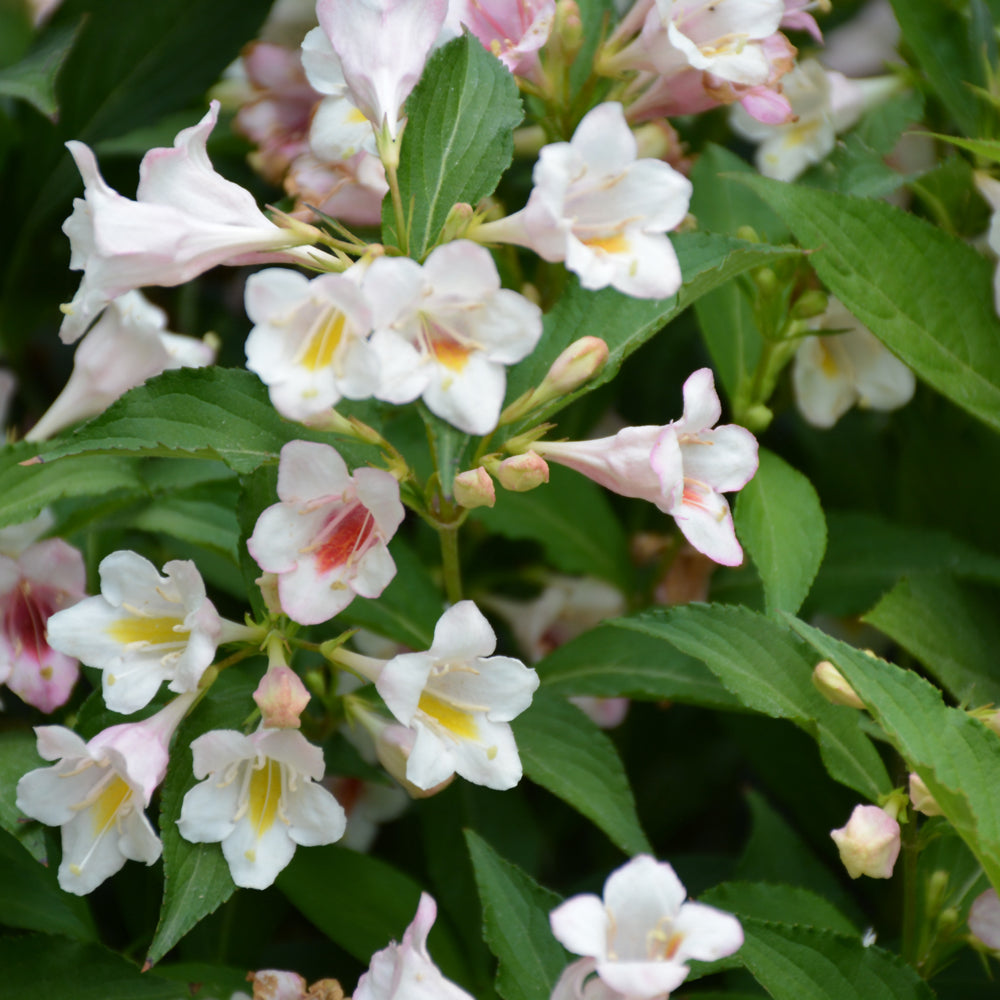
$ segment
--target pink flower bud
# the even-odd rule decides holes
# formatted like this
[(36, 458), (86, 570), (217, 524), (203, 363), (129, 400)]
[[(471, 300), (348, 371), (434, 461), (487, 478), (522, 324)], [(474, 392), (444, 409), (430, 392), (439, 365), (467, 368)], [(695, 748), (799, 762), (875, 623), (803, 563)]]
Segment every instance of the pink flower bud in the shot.
[(310, 700), (310, 695), (303, 682), (293, 670), (282, 662), (272, 662), (253, 695), (254, 700), (262, 714), (263, 725), (268, 728), (299, 728), (301, 714)]
[(824, 660), (817, 664), (812, 676), (813, 684), (828, 701), (834, 704), (860, 709), (865, 708), (864, 704), (847, 681), (834, 665), (828, 661)]
[(455, 501), (462, 507), (468, 509), (473, 509), (484, 506), (493, 507), (496, 501), (495, 488), (492, 480), (485, 468), (480, 466), (455, 475), (453, 483), (453, 492)]
[(514, 456), (500, 462), (495, 471), (497, 479), (504, 488), (514, 492), (526, 492), (549, 481), (549, 468), (544, 459), (534, 451), (530, 450), (523, 454)]
[(875, 805), (857, 805), (845, 827), (830, 832), (837, 846), (844, 865), (852, 880), (864, 875), (874, 878), (890, 878), (899, 853), (901, 836), (899, 823), (884, 810)]
[(548, 388), (548, 395), (552, 398), (571, 392), (594, 376), (607, 361), (609, 350), (606, 342), (597, 337), (587, 336), (576, 341), (567, 348), (556, 358), (539, 389), (540, 393)]
[(922, 779), (915, 773), (910, 773), (909, 778), (909, 795), (914, 809), (928, 816), (938, 816), (943, 815), (942, 810)]
[(980, 941), (989, 948), (993, 950), (1000, 950), (1000, 899), (995, 889), (989, 889), (978, 896), (973, 903), (968, 916), (969, 931)]

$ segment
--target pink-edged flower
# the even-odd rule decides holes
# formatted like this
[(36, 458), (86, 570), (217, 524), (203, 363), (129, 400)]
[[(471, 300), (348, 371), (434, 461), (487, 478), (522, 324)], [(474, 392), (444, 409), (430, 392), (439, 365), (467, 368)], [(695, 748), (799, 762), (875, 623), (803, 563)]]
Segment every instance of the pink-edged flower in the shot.
[(670, 865), (641, 854), (611, 874), (605, 883), (603, 899), (591, 893), (572, 897), (549, 914), (553, 934), (567, 949), (594, 961), (594, 970), (605, 986), (634, 1000), (658, 998), (677, 988), (689, 974), (688, 960), (711, 961), (733, 954), (743, 945), (743, 931), (735, 916), (697, 902), (685, 902), (687, 892)]
[(598, 289), (609, 286), (639, 298), (665, 298), (677, 292), (682, 280), (676, 254), (666, 232), (676, 227), (686, 215), (691, 194), (691, 182), (667, 164), (655, 159), (637, 159), (637, 145), (619, 104), (610, 101), (589, 111), (579, 124), (570, 142), (553, 143), (542, 148), (533, 173), (534, 186), (525, 207), (517, 213), (479, 227), (472, 233), (479, 242), (507, 242), (529, 247), (547, 261), (564, 261), (567, 268), (578, 275), (583, 288)]
[(810, 34), (817, 43), (823, 44), (823, 35), (811, 11), (818, 8), (828, 13), (830, 7), (830, 0), (784, 0), (784, 11), (779, 27), (788, 30), (804, 31)]
[(471, 782), (502, 790), (515, 786), (523, 775), (519, 755), (509, 723), (528, 707), (539, 682), (536, 672), (515, 658), (493, 655), (497, 639), (489, 623), (472, 601), (464, 600), (448, 609), (437, 622), (432, 645), (426, 652), (399, 654), (384, 665), (375, 679), (376, 689), (399, 722), (415, 731), (416, 737), (406, 765), (406, 778), (420, 789), (431, 789), (456, 772)]
[(662, 427), (650, 426), (628, 427), (612, 437), (579, 442), (536, 442), (532, 447), (546, 458), (571, 468), (619, 494), (651, 501), (662, 511), (674, 517), (682, 533), (696, 549), (722, 565), (740, 565), (743, 554), (736, 537), (729, 505), (722, 493), (741, 489), (755, 474), (758, 464), (756, 440), (749, 431), (736, 425), (714, 426), (722, 413), (711, 370), (705, 367), (692, 374), (683, 385), (684, 411), (681, 418)]
[(297, 845), (316, 846), (335, 842), (343, 834), (346, 821), (344, 811), (333, 796), (318, 783), (324, 776), (323, 752), (294, 729), (264, 729), (247, 736), (232, 730), (210, 731), (192, 742), (194, 775), (202, 780), (185, 794), (178, 825), (183, 838), (196, 843), (220, 842), (233, 879), (238, 886), (261, 889), (269, 886), (292, 859)]
[(851, 80), (839, 73), (824, 69), (818, 61), (810, 59), (800, 63), (782, 79), (784, 96), (790, 104), (794, 117), (791, 121), (769, 124), (750, 114), (745, 107), (733, 107), (730, 120), (733, 130), (742, 137), (758, 144), (755, 162), (762, 175), (785, 181), (794, 179), (810, 166), (822, 161), (834, 148), (837, 134), (854, 126), (867, 108), (888, 98), (900, 86), (895, 77), (885, 77), (862, 80)]
[(166, 330), (166, 314), (143, 297), (140, 292), (133, 290), (113, 300), (76, 349), (71, 376), (59, 396), (25, 436), (25, 440), (42, 441), (72, 424), (100, 413), (128, 390), (167, 370), (182, 367), (201, 367), (214, 363), (216, 351), (210, 344), (192, 337), (179, 335)]
[(206, 595), (204, 583), (193, 562), (176, 560), (165, 563), (163, 575), (145, 558), (130, 550), (114, 552), (100, 562), (101, 595), (88, 598), (49, 618), (48, 636), (51, 646), (103, 671), (102, 689), (105, 702), (112, 711), (130, 713), (139, 710), (153, 698), (163, 681), (169, 682), (169, 689), (178, 693), (193, 692), (213, 659), (218, 644), (257, 636), (256, 631), (222, 618)]
[(464, 26), (514, 74), (534, 79), (538, 70), (538, 52), (549, 38), (555, 20), (556, 6), (555, 0), (451, 0), (448, 7), (447, 30), (458, 36)]
[(376, 155), (362, 151), (347, 159), (336, 163), (325, 163), (311, 154), (304, 154), (296, 159), (291, 166), (284, 182), (285, 192), (297, 202), (291, 214), (308, 222), (316, 218), (315, 209), (348, 225), (375, 226), (380, 223), (382, 202), (388, 188), (383, 165)]
[(1000, 899), (996, 890), (991, 888), (980, 894), (973, 903), (969, 911), (968, 922), (970, 932), (989, 949), (1000, 952)]
[(393, 942), (386, 948), (373, 955), (368, 971), (361, 976), (353, 995), (353, 1000), (472, 1000), (469, 994), (444, 977), (431, 958), (427, 949), (427, 937), (437, 915), (436, 901), (429, 894), (422, 893), (415, 918), (407, 928), (400, 943)]
[(830, 835), (836, 844), (842, 861), (850, 877), (855, 879), (863, 875), (874, 878), (890, 878), (901, 848), (901, 833), (898, 821), (885, 810), (875, 805), (858, 805), (854, 809), (845, 827), (831, 831)]
[(297, 246), (310, 242), (310, 236), (278, 227), (263, 215), (249, 192), (215, 172), (206, 153), (206, 142), (217, 121), (219, 103), (213, 100), (210, 110), (198, 124), (179, 132), (172, 147), (151, 149), (142, 159), (136, 201), (126, 198), (107, 185), (100, 173), (91, 148), (75, 140), (66, 144), (85, 182), (84, 199), (75, 199), (73, 212), (62, 227), (71, 242), (71, 269), (84, 271), (83, 280), (71, 303), (65, 306), (60, 335), (64, 342), (75, 343), (108, 302), (130, 290), (149, 285), (179, 285), (217, 265), (276, 261), (311, 263), (311, 255)]
[(144, 721), (112, 726), (85, 743), (77, 734), (61, 726), (36, 727), (38, 753), (47, 760), (60, 762), (54, 766), (35, 769), (22, 776), (17, 787), (17, 805), (24, 813), (48, 825), (62, 827), (63, 855), (58, 874), (59, 885), (66, 891), (82, 895), (90, 892), (122, 867), (126, 860), (137, 860), (151, 866), (161, 854), (161, 844), (143, 811), (166, 772), (171, 736), (192, 703), (195, 695), (184, 695)]
[(277, 491), (280, 502), (263, 511), (248, 542), (248, 550), (264, 571), (278, 575), (278, 592), (283, 610), (301, 624), (319, 624), (341, 612), (357, 596), (377, 598), (395, 575), (395, 566), (387, 546), (404, 518), (397, 480), (386, 471), (360, 467), (351, 476), (341, 456), (329, 445), (294, 440), (283, 446), (280, 456)]
[(264, 42), (254, 42), (243, 51), (242, 64), (252, 89), (250, 98), (239, 107), (233, 126), (258, 147), (250, 157), (251, 165), (273, 184), (280, 184), (291, 163), (307, 151), (311, 114), (321, 96), (309, 83), (304, 73), (300, 52), (281, 45)]
[(246, 313), (255, 324), (246, 341), (247, 366), (269, 387), (269, 396), (277, 411), (289, 419), (303, 421), (336, 405), (342, 398), (361, 399), (370, 397), (378, 386), (380, 376), (377, 357), (368, 340), (372, 319), (357, 282), (346, 275), (329, 274), (310, 279), (296, 271), (272, 267), (250, 275), (245, 286)]
[(785, 0), (718, 0), (710, 4), (695, 0), (656, 0), (655, 5), (645, 4), (647, 12), (639, 36), (614, 55), (604, 59), (604, 68), (609, 71), (646, 70), (670, 79), (690, 68), (723, 80), (746, 86), (760, 85), (767, 82), (771, 69), (761, 43), (775, 34), (785, 13)]
[(501, 288), (497, 268), (488, 250), (466, 240), (454, 240), (433, 250), (422, 266), (405, 257), (382, 257), (373, 261), (363, 277), (362, 288), (371, 308), (375, 330), (370, 341), (379, 361), (382, 378), (376, 397), (396, 405), (422, 397), (431, 411), (467, 434), (487, 434), (496, 427), (506, 388), (506, 367), (531, 353), (542, 334), (541, 310), (518, 292)]
[(421, 75), (428, 55), (439, 35), (447, 12), (447, 0), (318, 0), (316, 8), (320, 25), (338, 59), (345, 84), (353, 102), (378, 131), (386, 127), (391, 138), (398, 134), (402, 105)]
[(46, 636), (46, 623), (51, 615), (77, 602), (85, 596), (86, 572), (81, 553), (61, 539), (36, 540), (54, 524), (51, 515), (45, 511), (32, 521), (0, 530), (0, 681), (25, 702), (48, 714), (66, 702), (79, 675), (78, 659), (51, 648)]
[[(892, 411), (906, 404), (914, 394), (916, 382), (913, 372), (893, 354), (836, 299), (831, 298), (827, 310), (810, 323), (818, 335), (805, 338), (796, 352), (792, 372), (792, 383), (797, 407), (808, 422), (817, 427), (830, 429), (852, 405), (882, 411)], [(823, 330), (838, 331), (822, 336)]]

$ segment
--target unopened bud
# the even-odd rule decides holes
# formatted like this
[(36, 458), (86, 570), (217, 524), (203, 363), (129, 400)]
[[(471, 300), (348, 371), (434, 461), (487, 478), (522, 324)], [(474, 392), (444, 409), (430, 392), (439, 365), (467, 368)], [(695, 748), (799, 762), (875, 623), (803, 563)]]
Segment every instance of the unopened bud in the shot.
[(445, 220), (440, 239), (442, 243), (461, 238), (466, 232), (474, 216), (474, 211), (471, 205), (467, 203), (456, 203), (451, 208)]
[(943, 815), (942, 810), (922, 779), (915, 773), (910, 773), (909, 778), (909, 795), (914, 809), (928, 816), (938, 816)]
[(513, 492), (524, 492), (529, 491), (549, 481), (549, 468), (544, 459), (532, 449), (522, 454), (513, 456), (498, 463), (494, 472), (499, 482), (504, 488)]
[(545, 377), (539, 385), (525, 393), (505, 408), (498, 421), (502, 425), (519, 420), (553, 400), (563, 397), (591, 379), (606, 363), (609, 352), (606, 342), (597, 337), (586, 336), (569, 345), (554, 361)]
[(953, 905), (942, 910), (938, 917), (937, 924), (937, 932), (940, 937), (945, 938), (949, 936), (959, 925), (961, 917), (958, 908)]
[(841, 860), (851, 878), (855, 879), (863, 875), (874, 878), (890, 878), (901, 847), (901, 833), (899, 823), (880, 807), (872, 805), (857, 805), (845, 827), (831, 831), (831, 836), (837, 845)]
[(460, 506), (467, 509), (473, 509), (484, 506), (493, 507), (496, 500), (495, 487), (489, 474), (484, 467), (480, 466), (455, 475), (453, 483), (453, 495), (456, 503)]
[(571, 60), (581, 47), (583, 40), (583, 26), (578, 3), (574, 0), (557, 0), (554, 25), (552, 34), (558, 39), (558, 45), (561, 51)]
[(968, 922), (969, 930), (976, 939), (988, 948), (995, 951), (1000, 950), (1000, 899), (995, 889), (989, 889), (979, 895), (973, 903), (968, 916)]
[(825, 660), (818, 663), (812, 675), (813, 684), (830, 703), (861, 709), (866, 706), (843, 676), (831, 662)]
[(677, 133), (665, 118), (645, 123), (635, 128), (633, 132), (637, 146), (637, 158), (648, 158), (664, 160), (671, 160), (681, 158), (681, 145)]
[(762, 242), (761, 237), (754, 228), (748, 225), (744, 225), (737, 228), (736, 235), (738, 238), (747, 242), (758, 243)]
[(806, 292), (799, 296), (791, 307), (790, 314), (793, 319), (803, 320), (813, 318), (826, 312), (829, 304), (829, 299), (825, 291), (814, 289)]
[(925, 913), (932, 916), (940, 910), (947, 896), (949, 881), (949, 873), (942, 869), (937, 869), (928, 877), (924, 894), (925, 906)]
[(252, 696), (261, 712), (263, 725), (270, 728), (300, 728), (300, 716), (310, 699), (310, 694), (303, 682), (293, 670), (282, 662), (273, 661)]
[(988, 727), (995, 733), (1000, 736), (1000, 711), (991, 711), (983, 720)]
[(538, 387), (537, 394), (545, 397), (543, 401), (564, 395), (574, 390), (591, 379), (606, 363), (609, 352), (608, 344), (602, 339), (592, 336), (586, 336), (574, 342), (556, 358), (543, 381)]
[(773, 269), (769, 267), (762, 267), (755, 271), (752, 276), (754, 282), (762, 293), (769, 295), (774, 293), (777, 289), (779, 284), (777, 276)]

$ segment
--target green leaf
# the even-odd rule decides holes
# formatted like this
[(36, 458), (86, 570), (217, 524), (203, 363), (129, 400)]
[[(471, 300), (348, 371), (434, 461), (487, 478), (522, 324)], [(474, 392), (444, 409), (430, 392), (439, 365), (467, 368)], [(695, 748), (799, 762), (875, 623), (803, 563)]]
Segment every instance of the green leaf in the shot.
[(475, 832), (466, 829), (465, 835), (474, 870), (483, 912), (483, 936), (488, 946), (499, 961), (496, 988), (503, 1000), (548, 1000), (553, 986), (570, 959), (551, 933), (547, 914), (562, 901), (558, 895), (541, 887), (518, 867), (500, 856)]
[[(404, 133), (398, 174), (404, 212), (409, 212), (409, 254), (422, 258), (435, 242), (453, 205), (460, 202), (473, 205), (492, 193), (513, 156), (513, 131), (524, 117), (517, 86), (510, 72), (469, 33), (445, 45), (430, 57), (420, 81), (406, 101), (407, 122)], [(398, 242), (398, 225), (389, 197), (384, 201), (383, 220), (387, 242)]]
[(908, 0), (890, 0), (904, 40), (913, 53), (919, 66), (927, 76), (933, 88), (963, 133), (974, 136), (979, 130), (979, 101), (967, 81), (979, 84), (983, 83), (978, 55), (969, 51), (966, 27), (960, 14), (945, 4), (933, 3), (913, 3)]
[(859, 935), (848, 936), (826, 929), (778, 923), (746, 917), (741, 919), (746, 940), (736, 956), (774, 1000), (872, 1000), (877, 997), (895, 1000), (933, 1000), (934, 995), (926, 983), (899, 956), (877, 947), (864, 947)]
[(797, 611), (808, 593), (823, 558), (826, 546), (826, 524), (818, 496), (807, 478), (772, 452), (761, 448), (759, 470), (740, 493), (734, 516), (738, 535), (753, 559), (764, 587), (767, 610), (771, 614), (776, 610)]
[(43, 448), (41, 455), (44, 462), (75, 454), (97, 455), (124, 452), (131, 455), (218, 459), (238, 473), (249, 473), (261, 465), (276, 462), (282, 445), (294, 439), (333, 443), (349, 465), (366, 464), (372, 450), (282, 419), (271, 404), (266, 390), (255, 375), (243, 370), (210, 367), (197, 369), (189, 368), (168, 371), (125, 394), (103, 413), (67, 437), (56, 439)]
[(735, 709), (740, 703), (699, 660), (688, 656), (657, 638), (623, 627), (612, 621), (591, 630), (560, 646), (535, 666), (544, 688), (562, 696), (583, 695), (602, 697), (622, 696), (650, 700), (669, 700), (715, 708)]
[(978, 592), (945, 575), (925, 575), (902, 580), (862, 619), (886, 634), (921, 662), (938, 682), (959, 702), (973, 706), (1000, 702), (1000, 673), (996, 653), (1000, 645), (1000, 627), (995, 614), (996, 594)]
[(751, 833), (733, 875), (741, 881), (768, 881), (803, 887), (820, 896), (843, 912), (855, 918), (851, 927), (864, 918), (852, 896), (844, 890), (841, 881), (784, 816), (770, 805), (764, 797), (756, 792), (750, 791), (745, 795), (752, 819)]
[(595, 336), (607, 341), (609, 358), (598, 374), (584, 386), (544, 407), (532, 421), (549, 418), (573, 400), (613, 379), (627, 357), (701, 296), (747, 270), (799, 254), (798, 249), (750, 243), (732, 237), (706, 233), (672, 235), (685, 282), (678, 294), (668, 299), (652, 300), (635, 299), (609, 288), (596, 292), (583, 290), (574, 279), (559, 302), (544, 318), (543, 335), (535, 351), (508, 371), (508, 400), (512, 400), (541, 382), (556, 357), (573, 342), (585, 336)]
[(875, 747), (857, 725), (856, 710), (830, 704), (814, 687), (810, 678), (817, 659), (785, 630), (767, 618), (743, 608), (720, 605), (687, 605), (618, 620), (618, 624), (659, 638), (702, 660), (747, 708), (773, 717), (789, 719), (817, 740), (825, 766), (833, 778), (874, 801), (891, 790), (892, 784)]
[(512, 723), (525, 775), (566, 802), (604, 831), (612, 841), (627, 854), (652, 853), (652, 849), (639, 823), (631, 788), (615, 746), (603, 731), (575, 706), (556, 696), (541, 691), (535, 695), (531, 708)]
[[(378, 858), (333, 845), (299, 850), (289, 866), (278, 876), (277, 885), (299, 911), (331, 940), (366, 965), (375, 952), (400, 939), (416, 912), (421, 890), (414, 880)], [(465, 980), (467, 976), (464, 959), (452, 933), (440, 915), (429, 936), (429, 949), (435, 961), (449, 978)]]
[(0, 828), (16, 836), (24, 831), (23, 815), (16, 805), (16, 786), (21, 777), (29, 771), (47, 765), (37, 752), (35, 734), (30, 730), (11, 730), (0, 732)]
[(93, 458), (70, 458), (58, 464), (42, 464), (20, 465), (36, 456), (38, 445), (19, 443), (0, 450), (0, 526), (22, 523), (33, 518), (47, 505), (66, 497), (103, 496), (114, 493), (142, 495), (147, 491), (134, 463), (122, 458), (107, 457)]
[(979, 860), (995, 888), (1000, 884), (1000, 802), (995, 792), (1000, 783), (1000, 743), (995, 734), (961, 710), (944, 705), (940, 691), (923, 678), (834, 639), (798, 620), (790, 623), (825, 658), (834, 663), (861, 698), (871, 714), (911, 769), (920, 775), (948, 819)]
[(857, 127), (840, 140), (831, 156), (803, 175), (802, 183), (848, 194), (871, 198), (885, 197), (908, 181), (907, 176), (892, 167), (887, 159), (906, 128), (922, 119), (924, 103), (920, 92), (906, 91), (878, 105), (866, 113)]
[(458, 430), (441, 418), (432, 413), (422, 403), (417, 406), (429, 440), (433, 441), (433, 456), (435, 460), (435, 469), (443, 494), (447, 497), (452, 497), (454, 477), (468, 464), (466, 456), (473, 437)]
[(1000, 140), (992, 139), (968, 139), (935, 133), (927, 133), (934, 139), (952, 144), (973, 153), (978, 157), (994, 163), (1000, 163)]
[(191, 742), (203, 733), (218, 729), (239, 729), (254, 707), (251, 695), (261, 675), (244, 663), (223, 672), (191, 715), (180, 725), (174, 743), (161, 797), (160, 833), (163, 841), (164, 891), (158, 923), (147, 957), (148, 962), (156, 963), (192, 928), (226, 901), (236, 889), (218, 843), (192, 844), (181, 836), (177, 824), (185, 794), (196, 782), (192, 768)]
[(191, 492), (204, 495), (204, 499), (180, 493), (170, 496), (159, 497), (141, 509), (129, 522), (132, 527), (145, 531), (162, 534), (215, 550), (235, 564), (238, 562), (239, 528), (235, 512), (235, 490), (228, 484), (217, 490), (199, 490)]
[(699, 897), (699, 901), (742, 917), (807, 927), (828, 929), (846, 936), (858, 935), (858, 929), (839, 910), (822, 896), (803, 888), (789, 885), (760, 882), (731, 882), (720, 884)]
[(959, 577), (1000, 584), (1000, 559), (982, 552), (942, 531), (901, 525), (869, 513), (830, 510), (827, 514), (829, 534), (827, 554), (810, 593), (808, 606), (838, 616), (861, 614), (902, 577), (927, 572), (947, 572)]
[(142, 973), (138, 967), (106, 948), (48, 935), (20, 935), (15, 937), (0, 939), (0, 966), (3, 970), (3, 993), (5, 1000), (37, 1000), (41, 998), (71, 998), (75, 1000), (189, 1000), (188, 987), (162, 979), (153, 972)]
[[(964, 241), (886, 203), (861, 199), (760, 178), (744, 179), (787, 221), (802, 246), (814, 250), (809, 261), (831, 292), (884, 343), (930, 385), (995, 430), (1000, 430), (1000, 322), (993, 308), (992, 275), (994, 266)], [(894, 249), (890, 255), (883, 251), (889, 244)]]
[(18, 63), (0, 70), (0, 96), (11, 97), (27, 101), (46, 117), (55, 120), (58, 115), (58, 106), (55, 89), (56, 78), (75, 40), (83, 20), (75, 27), (65, 26), (53, 31), (42, 38), (39, 44)]
[(270, 6), (268, 0), (162, 0), (152, 7), (124, 5), (113, 0), (72, 0), (53, 23), (55, 27), (85, 11), (88, 15), (79, 42), (58, 81), (63, 125), (70, 134), (88, 143), (123, 133), (200, 99), (260, 25)]
[(85, 900), (62, 891), (58, 885), (55, 870), (44, 866), (36, 860), (18, 840), (4, 830), (0, 830), (0, 925), (63, 935), (81, 940), (96, 940), (97, 934)]
[(337, 618), (337, 622), (347, 625), (359, 625), (392, 639), (411, 649), (427, 649), (432, 643), (435, 626), (444, 609), (440, 591), (423, 562), (403, 540), (398, 537), (391, 542), (390, 550), (397, 567), (396, 576), (378, 599), (355, 598)]
[(513, 539), (529, 539), (540, 543), (550, 561), (562, 572), (598, 576), (613, 583), (624, 591), (629, 591), (633, 572), (628, 556), (628, 543), (620, 523), (603, 489), (573, 471), (552, 466), (549, 483), (525, 493), (500, 492), (495, 508), (475, 508), (471, 516), (483, 523), (492, 531)]

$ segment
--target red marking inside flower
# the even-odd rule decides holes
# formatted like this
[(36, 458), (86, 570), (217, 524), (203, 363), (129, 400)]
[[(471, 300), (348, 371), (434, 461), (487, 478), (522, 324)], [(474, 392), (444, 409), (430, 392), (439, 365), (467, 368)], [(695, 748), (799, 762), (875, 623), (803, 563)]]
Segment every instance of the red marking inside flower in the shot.
[(39, 661), (51, 652), (46, 639), (46, 623), (48, 618), (54, 611), (53, 602), (46, 600), (44, 592), (34, 588), (27, 581), (23, 580), (11, 593), (5, 610), (4, 630), (19, 656), (25, 650), (33, 660)]
[(682, 496), (682, 503), (695, 507), (706, 510), (708, 509), (704, 501), (704, 495), (702, 490), (697, 486), (691, 484), (689, 480), (685, 480), (685, 483)]
[(324, 525), (315, 549), (317, 565), (320, 572), (325, 573), (347, 564), (354, 558), (363, 554), (374, 543), (375, 527), (374, 519), (371, 513), (362, 503), (356, 501), (343, 509), (333, 514)]

